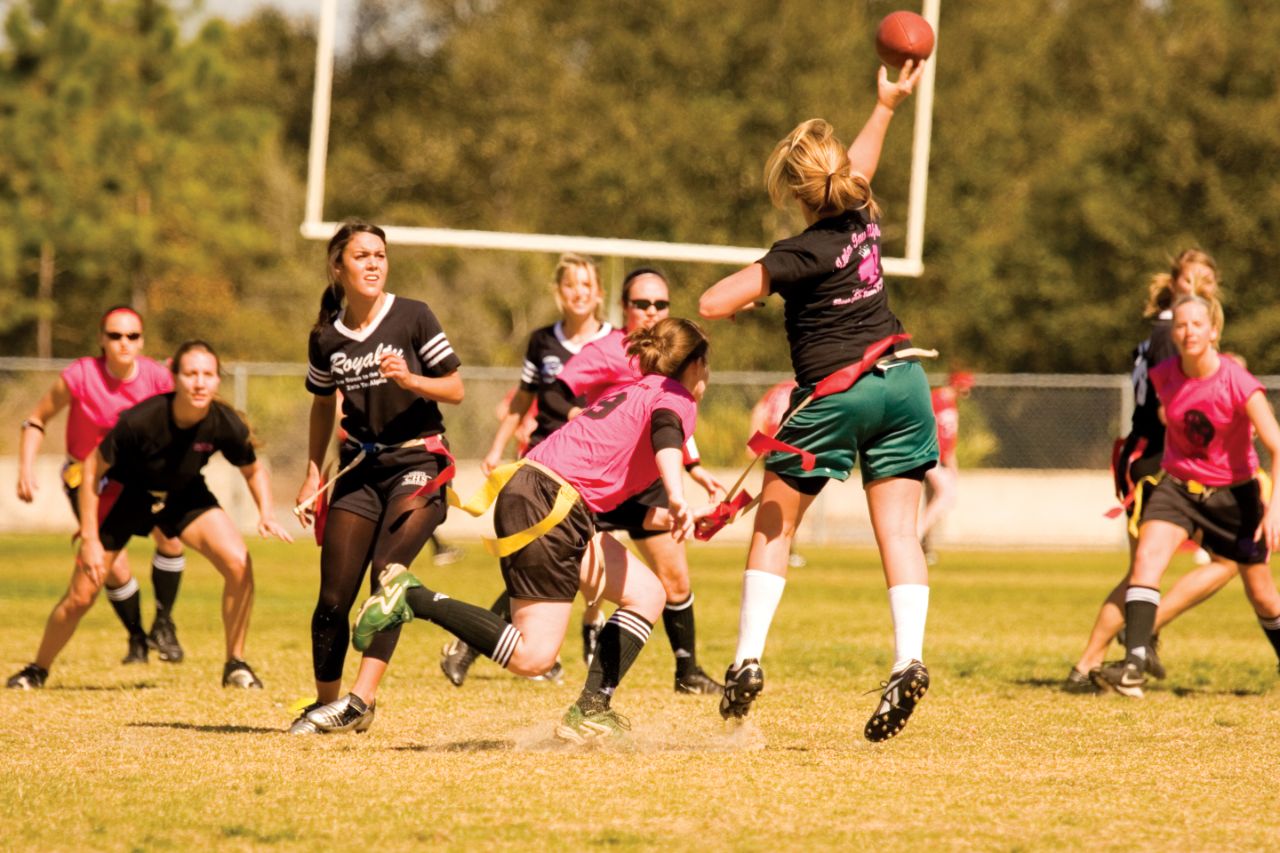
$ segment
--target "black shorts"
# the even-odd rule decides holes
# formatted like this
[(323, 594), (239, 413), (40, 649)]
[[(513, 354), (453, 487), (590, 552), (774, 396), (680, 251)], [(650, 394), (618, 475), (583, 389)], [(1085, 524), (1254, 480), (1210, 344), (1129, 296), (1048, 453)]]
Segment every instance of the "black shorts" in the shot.
[[(1151, 482), (1142, 482), (1145, 477), (1158, 475), (1161, 471), (1162, 454), (1151, 456), (1144, 456), (1134, 461), (1129, 467), (1128, 475), (1131, 480), (1141, 492), (1140, 498), (1142, 506), (1146, 504), (1150, 499), (1155, 487)], [(1139, 501), (1135, 500), (1125, 506), (1126, 514), (1131, 518), (1135, 507), (1139, 505)]]
[[(344, 510), (375, 522), (381, 519), (387, 506), (399, 497), (414, 493), (436, 476), (439, 470), (439, 458), (421, 447), (411, 448), (391, 449), (367, 458), (337, 481), (329, 502), (329, 511)], [(444, 489), (439, 489), (421, 498), (423, 507), (433, 501), (444, 501)], [(344, 467), (355, 454), (354, 450), (348, 452), (345, 448), (340, 462)]]
[(629, 498), (612, 510), (595, 514), (595, 523), (598, 530), (609, 532), (616, 531), (626, 532), (632, 540), (640, 540), (667, 533), (667, 530), (645, 528), (643, 522), (651, 508), (668, 508), (669, 500), (665, 487), (660, 478), (642, 492)]
[(136, 486), (127, 486), (115, 481), (108, 480), (99, 497), (99, 531), (100, 539), (106, 551), (120, 551), (132, 536), (145, 536), (158, 527), (166, 537), (176, 537), (199, 516), (212, 509), (218, 508), (219, 504), (202, 477), (198, 477), (179, 492), (160, 497)]
[[(513, 554), (499, 559), (508, 594), (513, 598), (533, 600), (572, 601), (578, 593), (582, 557), (595, 532), (591, 514), (579, 498), (565, 519), (544, 535)], [(499, 538), (526, 530), (545, 518), (551, 510), (561, 487), (558, 481), (527, 464), (515, 474), (498, 495), (494, 512), (494, 528)]]
[(1253, 480), (1237, 485), (1211, 489), (1199, 494), (1192, 493), (1187, 485), (1166, 474), (1147, 499), (1142, 510), (1141, 523), (1156, 520), (1164, 521), (1182, 528), (1193, 538), (1201, 532), (1203, 547), (1215, 555), (1244, 564), (1266, 563), (1269, 555), (1265, 542), (1253, 540), (1265, 510), (1258, 481)]

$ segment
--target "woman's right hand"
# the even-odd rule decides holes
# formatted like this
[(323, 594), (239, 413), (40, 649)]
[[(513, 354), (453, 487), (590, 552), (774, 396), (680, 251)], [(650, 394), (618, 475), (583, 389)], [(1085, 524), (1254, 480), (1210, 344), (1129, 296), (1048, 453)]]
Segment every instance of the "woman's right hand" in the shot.
[(314, 519), (315, 511), (315, 501), (311, 501), (305, 508), (301, 508), (302, 504), (314, 496), (320, 487), (320, 477), (318, 469), (313, 465), (309, 465), (308, 473), (295, 499), (295, 515), (304, 529), (310, 526)]
[(500, 451), (490, 451), (481, 461), (480, 466), (482, 474), (487, 478), (491, 475), (494, 470), (502, 464), (502, 455)]
[(893, 111), (902, 102), (911, 95), (923, 72), (925, 61), (918, 62), (908, 59), (901, 69), (897, 81), (889, 81), (887, 68), (881, 64), (878, 74), (877, 98), (879, 104)]
[(101, 541), (96, 539), (91, 540), (82, 538), (77, 555), (77, 568), (85, 572), (97, 586), (101, 586), (105, 580), (105, 558), (104, 551)]
[(38, 490), (38, 485), (33, 472), (24, 470), (19, 473), (17, 485), (17, 495), (20, 500), (25, 503), (32, 503)]

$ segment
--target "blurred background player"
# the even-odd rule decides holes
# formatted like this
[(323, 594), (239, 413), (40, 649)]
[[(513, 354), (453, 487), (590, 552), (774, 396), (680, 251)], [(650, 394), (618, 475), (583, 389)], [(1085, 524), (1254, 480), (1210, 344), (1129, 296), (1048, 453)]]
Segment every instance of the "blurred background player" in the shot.
[[(752, 408), (749, 419), (748, 434), (753, 436), (758, 433), (771, 437), (775, 436), (791, 405), (792, 394), (797, 386), (794, 379), (788, 379), (771, 386)], [(807, 566), (807, 559), (796, 550), (796, 544), (793, 538), (787, 564), (795, 568)]]
[[(1129, 564), (1127, 574), (1109, 593), (1100, 608), (1083, 653), (1062, 684), (1064, 692), (1089, 694), (1099, 691), (1091, 676), (1102, 666), (1108, 646), (1124, 627), (1124, 597), (1132, 573), (1137, 545), (1138, 516), (1160, 472), (1164, 452), (1166, 428), (1160, 413), (1161, 404), (1149, 380), (1152, 368), (1178, 354), (1171, 335), (1174, 301), (1191, 294), (1215, 298), (1220, 287), (1218, 265), (1210, 255), (1197, 249), (1185, 249), (1172, 261), (1170, 269), (1153, 276), (1147, 287), (1147, 301), (1143, 314), (1151, 323), (1150, 336), (1135, 348), (1132, 375), (1134, 402), (1130, 433), (1120, 444), (1112, 464), (1116, 492), (1129, 518)], [(1218, 554), (1178, 579), (1160, 604), (1150, 645), (1146, 652), (1146, 674), (1163, 679), (1166, 673), (1158, 653), (1159, 631), (1177, 616), (1213, 595), (1236, 575), (1239, 567), (1230, 559)]]
[[(656, 478), (666, 486), (667, 506), (647, 509), (642, 523), (678, 541), (692, 532), (695, 517), (683, 495), (682, 447), (695, 426), (697, 407), (708, 381), (707, 340), (700, 328), (690, 321), (670, 318), (633, 335), (627, 352), (636, 358), (640, 378), (615, 388), (528, 453), (524, 459), (496, 471), (485, 488), (498, 490), (494, 515), (496, 546), (512, 608), (511, 624), (493, 613), (431, 591), (402, 566), (391, 567), (384, 577), (384, 589), (362, 606), (353, 641), (360, 647), (385, 630), (416, 617), (432, 620), (518, 675), (535, 675), (554, 666), (566, 633), (573, 601), (580, 591), (589, 603), (607, 599), (620, 605), (603, 627), (582, 691), (556, 727), (557, 737), (575, 743), (621, 737), (631, 724), (611, 707), (613, 694), (646, 643), (668, 596), (656, 576), (609, 534), (597, 531), (593, 521), (628, 497), (647, 489)], [(467, 506), (478, 515), (486, 506)]]
[(1208, 551), (1236, 561), (1249, 600), (1270, 643), (1280, 657), (1280, 598), (1268, 562), (1270, 552), (1280, 546), (1280, 504), (1259, 479), (1259, 461), (1253, 442), (1255, 431), (1271, 458), (1271, 482), (1280, 479), (1280, 429), (1261, 383), (1234, 360), (1220, 356), (1216, 348), (1223, 325), (1221, 307), (1213, 297), (1186, 295), (1174, 302), (1172, 336), (1178, 355), (1153, 367), (1149, 379), (1160, 401), (1167, 429), (1162, 467), (1165, 471), (1142, 507), (1138, 544), (1125, 597), (1126, 653), (1124, 661), (1090, 673), (1097, 686), (1134, 698), (1143, 696), (1150, 645), (1160, 599), (1159, 583), (1174, 553), (1190, 538), (1199, 535)]
[[(556, 323), (535, 330), (528, 341), (518, 386), (510, 393), (499, 414), (499, 425), (489, 451), (481, 462), (481, 471), (487, 477), (501, 464), (508, 444), (515, 437), (517, 444), (517, 457), (521, 458), (567, 421), (564, 413), (551, 410), (541, 403), (547, 390), (553, 387), (562, 370), (583, 347), (608, 335), (614, 329), (599, 317), (604, 296), (596, 263), (583, 256), (567, 253), (560, 256), (553, 274), (553, 293), (562, 317)], [(455, 639), (442, 648), (441, 669), (454, 686), (461, 686), (478, 654), (461, 640)], [(511, 619), (509, 595), (504, 590), (490, 608), (503, 619)], [(558, 662), (549, 672), (535, 678), (555, 681), (562, 676)]]
[[(350, 221), (339, 228), (329, 242), (326, 267), (329, 282), (308, 345), (307, 389), (313, 396), (309, 422), (309, 462), (297, 500), (301, 506), (320, 490), (320, 469), (335, 428), (337, 391), (342, 391), (342, 428), (349, 437), (340, 448), (339, 465), (348, 471), (337, 480), (329, 500), (321, 548), (319, 593), (311, 624), (316, 698), (291, 725), (291, 734), (365, 730), (372, 724), (377, 689), (396, 645), (398, 630), (380, 634), (366, 651), (350, 693), (341, 695), (341, 681), (349, 635), (348, 619), (366, 569), (372, 566), (371, 584), (376, 591), (378, 575), (391, 563), (411, 564), (447, 513), (442, 490), (418, 494), (446, 466), (443, 443), (430, 450), (432, 442), (443, 442), (444, 424), (438, 403), (459, 404), (464, 396), (458, 358), (436, 317), (426, 304), (387, 292), (388, 263), (384, 231), (375, 225)], [(304, 524), (311, 520), (310, 510), (301, 512)]]
[[(173, 390), (172, 376), (165, 366), (141, 354), (144, 345), (142, 317), (126, 305), (109, 308), (100, 319), (99, 340), (101, 355), (79, 358), (66, 368), (22, 424), (17, 492), (19, 499), (30, 504), (39, 488), (35, 474), (35, 461), (48, 423), (59, 411), (69, 407), (66, 429), (67, 460), (62, 471), (63, 490), (79, 520), (78, 491), (82, 483), (82, 463), (116, 422), (120, 413), (147, 398)], [(107, 597), (128, 634), (128, 652), (122, 663), (146, 663), (149, 644), (163, 661), (179, 663), (185, 654), (178, 641), (172, 615), (185, 564), (181, 543), (154, 529), (155, 550), (150, 567), (157, 613), (149, 634), (142, 629), (139, 587), (129, 568), (127, 553), (121, 549), (104, 582)]]
[[(785, 585), (791, 543), (805, 512), (829, 479), (846, 480), (858, 462), (885, 575), (895, 634), (895, 659), (879, 703), (863, 731), (868, 740), (882, 741), (899, 733), (930, 684), (922, 649), (929, 594), (928, 572), (918, 535), (917, 520), (925, 472), (937, 463), (937, 436), (925, 373), (918, 362), (888, 353), (848, 389), (813, 400), (779, 431), (777, 439), (814, 456), (814, 465), (806, 471), (797, 453), (771, 453), (768, 457), (744, 575), (738, 643), (733, 664), (728, 669), (720, 711), (723, 717), (744, 717), (764, 684), (759, 660)], [(925, 66), (908, 61), (894, 83), (883, 66), (879, 69), (876, 107), (847, 151), (828, 122), (816, 118), (802, 123), (776, 145), (765, 167), (766, 185), (775, 206), (798, 203), (807, 227), (803, 234), (777, 242), (761, 260), (715, 283), (700, 299), (700, 313), (706, 318), (728, 318), (777, 292), (785, 302), (785, 325), (797, 381), (796, 400), (807, 397), (822, 379), (859, 365), (868, 352), (903, 334), (903, 327), (889, 307), (881, 263), (879, 213), (870, 186), (894, 109), (911, 94)]]
[(924, 483), (925, 502), (919, 521), (919, 533), (927, 564), (934, 565), (938, 556), (931, 546), (930, 534), (935, 525), (954, 507), (958, 497), (958, 470), (957, 451), (959, 418), (958, 400), (969, 395), (974, 383), (973, 375), (965, 371), (953, 371), (948, 377), (947, 383), (931, 391), (931, 403), (937, 425), (940, 464), (926, 472)]
[[(254, 593), (252, 562), (239, 531), (208, 488), (201, 471), (214, 453), (219, 452), (243, 474), (259, 513), (258, 533), (291, 542), (291, 538), (275, 520), (268, 473), (256, 457), (248, 424), (230, 407), (216, 399), (220, 366), (217, 356), (204, 341), (188, 341), (173, 355), (174, 391), (150, 398), (126, 411), (84, 462), (85, 486), (80, 489), (80, 547), (68, 590), (49, 616), (35, 660), (7, 681), (8, 688), (42, 688), (53, 662), (95, 600), (115, 560), (130, 538), (158, 528), (167, 536), (177, 538), (209, 560), (224, 578), (222, 605), (226, 657), (222, 679), (223, 687), (262, 688), (262, 683), (243, 658)], [(101, 482), (101, 493), (90, 485)]]

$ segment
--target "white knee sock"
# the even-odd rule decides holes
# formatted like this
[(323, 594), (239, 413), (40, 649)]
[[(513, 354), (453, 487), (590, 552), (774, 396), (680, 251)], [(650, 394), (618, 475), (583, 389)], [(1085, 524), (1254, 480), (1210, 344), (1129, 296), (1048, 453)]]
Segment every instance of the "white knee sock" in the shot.
[(738, 644), (734, 664), (739, 665), (746, 659), (761, 659), (770, 625), (780, 601), (786, 581), (784, 577), (760, 570), (748, 570), (744, 573)]
[(887, 589), (894, 627), (895, 643), (895, 660), (892, 671), (897, 672), (904, 668), (913, 660), (923, 661), (923, 642), (928, 608), (929, 586), (921, 584), (900, 584)]

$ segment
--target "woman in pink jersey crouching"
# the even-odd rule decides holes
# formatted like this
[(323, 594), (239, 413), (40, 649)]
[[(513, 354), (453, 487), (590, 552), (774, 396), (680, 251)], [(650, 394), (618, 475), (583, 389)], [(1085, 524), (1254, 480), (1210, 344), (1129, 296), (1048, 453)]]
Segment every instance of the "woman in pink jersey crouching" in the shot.
[(650, 509), (645, 523), (682, 541), (692, 530), (695, 519), (713, 507), (692, 511), (683, 493), (682, 446), (695, 427), (697, 405), (708, 383), (707, 339), (696, 323), (671, 317), (633, 336), (628, 350), (641, 364), (642, 378), (615, 388), (528, 453), (524, 460), (494, 471), (489, 488), (499, 485), (494, 516), (497, 550), (513, 611), (510, 625), (491, 612), (429, 591), (403, 566), (388, 567), (381, 591), (363, 605), (353, 637), (357, 648), (372, 641), (373, 634), (417, 617), (433, 621), (518, 675), (536, 675), (553, 667), (566, 633), (573, 600), (580, 590), (589, 603), (603, 598), (619, 605), (602, 630), (582, 693), (557, 727), (557, 736), (574, 744), (621, 735), (630, 724), (610, 707), (612, 695), (643, 647), (667, 600), (658, 577), (610, 535), (596, 532), (592, 513), (607, 512), (660, 478), (668, 492), (668, 507)]
[[(100, 355), (79, 358), (67, 366), (22, 424), (17, 495), (22, 502), (33, 503), (39, 488), (34, 465), (49, 421), (65, 408), (69, 410), (66, 431), (67, 460), (63, 468), (63, 489), (78, 520), (78, 492), (82, 479), (82, 464), (116, 423), (120, 413), (155, 395), (173, 391), (172, 375), (165, 366), (142, 354), (144, 343), (142, 317), (129, 306), (115, 306), (104, 311), (99, 324)], [(128, 634), (128, 651), (122, 663), (147, 663), (149, 645), (166, 662), (181, 662), (185, 654), (177, 639), (172, 614), (185, 564), (182, 543), (153, 530), (156, 545), (151, 572), (156, 601), (156, 614), (151, 633), (143, 631), (139, 587), (130, 570), (126, 553), (122, 551), (110, 569), (105, 586), (106, 594)]]
[(1178, 355), (1155, 365), (1150, 374), (1166, 427), (1162, 478), (1143, 505), (1133, 566), (1125, 596), (1126, 660), (1089, 673), (1097, 687), (1137, 699), (1143, 696), (1148, 651), (1160, 598), (1159, 583), (1174, 554), (1187, 539), (1200, 533), (1204, 547), (1218, 557), (1237, 562), (1247, 596), (1271, 644), (1280, 656), (1280, 597), (1269, 567), (1269, 556), (1280, 544), (1280, 506), (1259, 479), (1259, 460), (1253, 445), (1254, 430), (1271, 456), (1271, 480), (1280, 479), (1280, 429), (1260, 382), (1232, 359), (1224, 357), (1215, 349), (1223, 326), (1221, 307), (1213, 297), (1182, 296), (1174, 305), (1172, 336)]

